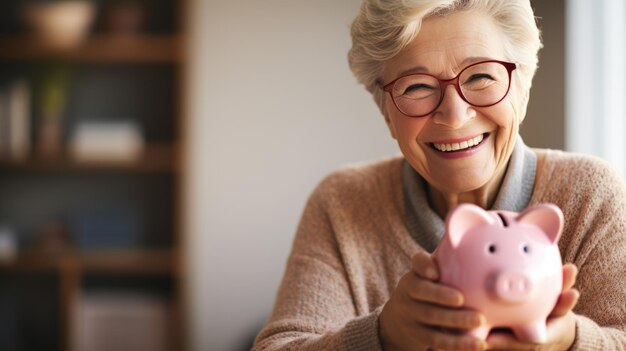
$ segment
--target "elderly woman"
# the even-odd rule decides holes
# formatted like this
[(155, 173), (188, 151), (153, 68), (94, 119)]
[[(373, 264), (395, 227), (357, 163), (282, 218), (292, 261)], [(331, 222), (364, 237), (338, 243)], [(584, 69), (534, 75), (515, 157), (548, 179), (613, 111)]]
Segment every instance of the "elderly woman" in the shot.
[[(256, 340), (255, 350), (484, 350), (626, 350), (626, 186), (618, 175), (598, 159), (556, 151), (527, 148), (518, 135), (524, 117), (541, 42), (529, 0), (366, 0), (352, 26), (353, 46), (349, 54), (350, 66), (357, 78), (372, 94), (404, 156), (342, 169), (326, 178), (312, 194), (304, 211), (271, 318)], [(564, 261), (562, 292), (547, 322), (547, 340), (543, 345), (518, 341), (510, 333), (494, 332), (484, 342), (461, 332), (484, 324), (484, 315), (464, 307), (462, 293), (438, 283), (438, 270), (430, 255), (442, 237), (446, 214), (460, 203), (474, 203), (486, 209), (520, 211), (531, 205), (547, 202), (556, 203), (563, 211), (566, 223), (558, 246)]]

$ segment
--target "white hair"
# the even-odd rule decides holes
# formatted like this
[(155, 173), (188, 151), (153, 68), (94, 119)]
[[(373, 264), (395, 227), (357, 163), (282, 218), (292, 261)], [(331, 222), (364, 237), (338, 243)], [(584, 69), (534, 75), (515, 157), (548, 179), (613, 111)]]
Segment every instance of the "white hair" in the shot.
[(530, 89), (533, 77), (537, 68), (538, 52), (542, 46), (540, 35), (529, 0), (364, 0), (359, 13), (351, 25), (352, 47), (348, 54), (349, 65), (356, 78), (372, 95), (382, 111), (384, 99), (383, 91), (379, 87), (382, 72), (385, 62), (400, 52), (418, 33), (423, 20), (432, 16), (444, 16), (457, 11), (479, 10), (491, 16), (504, 35), (504, 48), (507, 59), (517, 63), (519, 67), (519, 75), (526, 89)]

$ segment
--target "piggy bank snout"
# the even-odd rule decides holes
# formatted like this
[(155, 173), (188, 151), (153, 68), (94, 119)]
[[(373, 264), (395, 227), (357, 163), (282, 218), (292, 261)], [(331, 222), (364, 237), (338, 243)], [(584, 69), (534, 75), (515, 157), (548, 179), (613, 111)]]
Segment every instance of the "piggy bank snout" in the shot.
[(528, 300), (532, 294), (534, 288), (533, 283), (529, 276), (523, 273), (515, 272), (498, 272), (492, 274), (488, 280), (489, 284), (488, 288), (495, 298), (501, 301), (509, 303), (519, 303)]

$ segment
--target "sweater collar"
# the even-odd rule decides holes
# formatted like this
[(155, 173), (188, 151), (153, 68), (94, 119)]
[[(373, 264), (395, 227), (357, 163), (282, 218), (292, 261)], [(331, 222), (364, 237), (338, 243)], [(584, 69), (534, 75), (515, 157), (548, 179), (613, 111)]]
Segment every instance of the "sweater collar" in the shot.
[[(445, 231), (444, 220), (429, 206), (426, 194), (426, 181), (404, 160), (402, 175), (403, 192), (407, 229), (415, 241), (430, 253), (434, 251)], [(523, 211), (529, 204), (535, 180), (537, 158), (535, 153), (523, 143), (522, 138), (518, 136), (501, 186), (491, 210), (503, 210), (517, 212)]]

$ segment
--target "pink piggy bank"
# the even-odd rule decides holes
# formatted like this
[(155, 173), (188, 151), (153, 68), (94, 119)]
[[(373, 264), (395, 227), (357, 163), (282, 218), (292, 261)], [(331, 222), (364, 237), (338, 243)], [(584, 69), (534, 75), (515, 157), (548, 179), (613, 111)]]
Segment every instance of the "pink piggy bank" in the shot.
[(520, 214), (502, 211), (486, 211), (475, 205), (462, 204), (449, 213), (446, 222), (446, 234), (433, 255), (440, 271), (440, 283), (456, 288), (464, 294), (466, 307), (482, 312), (486, 318), (486, 325), (472, 330), (467, 333), (484, 340), (492, 328), (510, 328), (519, 340), (541, 343), (546, 341), (546, 319), (554, 307), (562, 289), (562, 261), (557, 245), (563, 226), (563, 214), (557, 206), (550, 204), (542, 204), (528, 209)]

